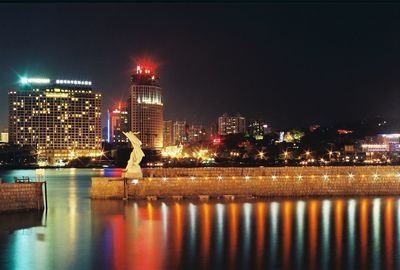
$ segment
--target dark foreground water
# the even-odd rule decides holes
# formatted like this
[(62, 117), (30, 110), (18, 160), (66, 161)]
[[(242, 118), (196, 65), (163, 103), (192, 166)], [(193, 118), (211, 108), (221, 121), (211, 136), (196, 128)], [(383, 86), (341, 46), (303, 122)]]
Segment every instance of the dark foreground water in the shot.
[[(156, 202), (90, 201), (89, 196), (90, 176), (119, 173), (113, 170), (87, 169), (45, 170), (48, 183), (49, 207), (47, 214), (39, 212), (4, 214), (0, 215), (0, 269), (266, 269), (292, 268), (303, 269), (357, 269), (364, 268), (381, 269), (400, 268), (400, 197), (370, 198), (344, 198), (309, 200), (284, 200), (241, 202), (195, 202)], [(6, 182), (16, 175), (34, 177), (34, 170), (0, 172)]]

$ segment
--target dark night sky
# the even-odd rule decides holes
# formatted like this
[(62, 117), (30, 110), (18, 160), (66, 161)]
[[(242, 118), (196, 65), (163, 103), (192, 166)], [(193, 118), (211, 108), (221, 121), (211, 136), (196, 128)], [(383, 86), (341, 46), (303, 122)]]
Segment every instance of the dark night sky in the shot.
[(209, 124), (224, 112), (233, 113), (239, 112), (246, 117), (261, 117), (275, 127), (299, 126), (314, 123), (327, 124), (348, 119), (359, 119), (378, 115), (396, 117), (400, 115), (400, 4), (296, 4), (292, 3), (278, 4), (209, 3), (199, 4), (169, 3), (157, 4), (0, 4), (0, 127), (7, 126), (7, 91), (14, 86), (19, 74), (88, 80), (92, 80), (97, 88), (103, 92), (103, 111), (117, 101), (127, 96), (130, 70), (135, 64), (134, 59), (151, 56), (159, 65), (158, 70), (164, 93), (164, 119), (185, 120), (197, 123)]

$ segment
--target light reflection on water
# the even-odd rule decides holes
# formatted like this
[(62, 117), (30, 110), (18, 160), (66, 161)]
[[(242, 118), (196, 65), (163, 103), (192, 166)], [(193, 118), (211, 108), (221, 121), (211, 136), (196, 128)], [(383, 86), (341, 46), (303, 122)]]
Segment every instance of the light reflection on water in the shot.
[[(39, 215), (32, 217), (0, 215), (0, 269), (219, 269), (275, 269), (279, 268), (314, 269), (356, 269), (368, 267), (375, 269), (400, 268), (400, 199), (391, 197), (373, 198), (349, 198), (285, 200), (240, 202), (199, 202), (171, 201), (161, 202), (105, 201), (89, 199), (90, 176), (119, 173), (111, 170), (66, 170), (46, 170), (49, 194), (49, 207), (45, 221)], [(1, 172), (4, 181), (11, 181), (13, 175), (34, 177), (34, 170)]]

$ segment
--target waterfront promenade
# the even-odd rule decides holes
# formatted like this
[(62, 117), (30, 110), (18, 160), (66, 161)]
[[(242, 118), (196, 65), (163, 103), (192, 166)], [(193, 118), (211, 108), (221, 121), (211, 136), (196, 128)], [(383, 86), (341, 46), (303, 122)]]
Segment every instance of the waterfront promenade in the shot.
[(396, 195), (400, 194), (400, 166), (365, 166), (361, 167), (343, 166), (336, 167), (269, 167), (247, 168), (158, 168), (144, 169), (144, 178), (138, 181), (131, 179), (123, 179), (119, 177), (92, 177), (91, 198), (96, 199), (186, 199), (234, 198), (293, 197), (334, 196)]

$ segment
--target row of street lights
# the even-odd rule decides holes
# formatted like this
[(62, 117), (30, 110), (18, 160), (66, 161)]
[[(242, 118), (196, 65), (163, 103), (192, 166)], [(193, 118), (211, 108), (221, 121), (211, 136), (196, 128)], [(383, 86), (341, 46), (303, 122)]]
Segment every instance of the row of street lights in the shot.
[[(281, 176), (275, 175), (267, 176), (251, 176), (247, 175), (242, 177), (235, 176), (231, 176), (232, 181), (233, 180), (242, 178), (247, 181), (248, 181), (253, 178), (263, 179), (264, 178), (270, 178), (274, 181), (278, 180), (278, 178), (288, 179), (292, 176), (287, 175)], [(357, 176), (351, 172), (350, 172), (346, 175), (342, 175), (338, 174), (336, 175), (322, 174), (321, 177), (323, 180), (327, 181), (331, 178), (337, 178), (346, 177), (350, 179), (348, 180), (352, 180)], [(379, 175), (378, 173), (374, 173), (370, 176), (375, 180), (379, 179), (381, 176), (385, 176), (390, 177), (392, 176), (397, 178), (400, 179), (400, 172), (396, 173), (392, 175), (388, 174), (384, 175)], [(314, 179), (318, 176), (315, 175), (302, 175), (300, 174), (292, 177), (298, 180), (302, 180), (307, 177)], [(189, 179), (192, 181), (194, 181), (202, 178), (207, 180), (214, 177), (205, 176), (207, 177), (199, 177), (191, 176)], [(218, 181), (222, 181), (224, 179), (229, 179), (229, 177), (225, 177), (220, 175), (216, 177)], [(168, 181), (168, 177), (165, 176), (161, 178), (164, 182)], [(365, 174), (361, 174), (360, 177), (363, 178), (369, 176)], [(175, 177), (180, 181), (181, 177)], [(187, 177), (182, 177), (184, 179)], [(152, 178), (149, 179), (152, 180)]]

